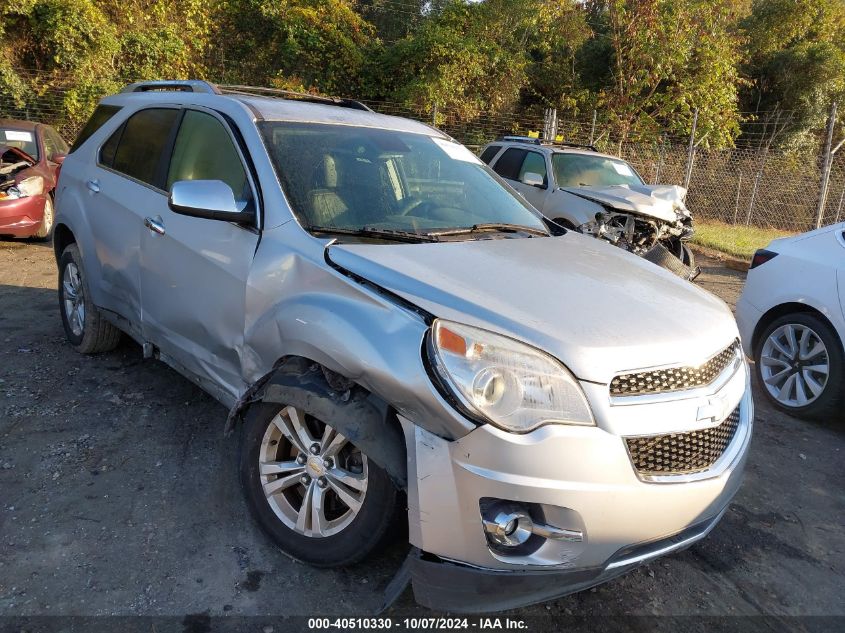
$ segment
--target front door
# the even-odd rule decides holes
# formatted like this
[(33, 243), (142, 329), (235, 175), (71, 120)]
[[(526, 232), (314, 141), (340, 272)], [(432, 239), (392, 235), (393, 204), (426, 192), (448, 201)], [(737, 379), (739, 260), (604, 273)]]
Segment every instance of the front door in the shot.
[[(195, 375), (210, 381), (234, 399), (242, 390), (241, 362), (244, 328), (246, 282), (258, 242), (258, 230), (229, 222), (185, 216), (172, 212), (165, 197), (157, 208), (150, 209), (141, 238), (141, 288), (144, 337)], [(223, 119), (213, 111), (185, 110), (173, 147), (165, 184), (168, 192), (174, 182), (185, 180), (220, 180), (231, 186), (242, 208), (258, 203), (240, 151)]]

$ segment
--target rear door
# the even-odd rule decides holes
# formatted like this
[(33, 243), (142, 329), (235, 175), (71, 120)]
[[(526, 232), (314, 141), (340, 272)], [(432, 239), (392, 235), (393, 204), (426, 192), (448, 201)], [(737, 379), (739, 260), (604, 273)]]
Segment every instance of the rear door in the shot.
[(179, 108), (156, 107), (136, 112), (108, 138), (98, 151), (97, 166), (91, 169), (83, 185), (88, 196), (85, 207), (101, 272), (97, 280), (99, 284), (98, 304), (130, 321), (134, 327), (140, 328), (141, 318), (139, 262), (139, 244), (145, 213), (166, 203), (166, 194), (159, 185), (162, 160), (179, 113)]
[[(236, 397), (242, 389), (241, 363), (244, 329), (246, 282), (259, 239), (258, 228), (223, 221), (184, 216), (171, 211), (164, 194), (156, 205), (147, 209), (147, 222), (154, 228), (145, 228), (141, 235), (141, 288), (144, 337), (197, 377), (208, 380), (218, 397)], [(185, 180), (221, 180), (231, 187), (241, 208), (258, 205), (257, 191), (244, 154), (233, 129), (225, 119), (214, 111), (199, 109), (185, 109), (173, 141), (163, 186), (168, 192), (174, 182)]]

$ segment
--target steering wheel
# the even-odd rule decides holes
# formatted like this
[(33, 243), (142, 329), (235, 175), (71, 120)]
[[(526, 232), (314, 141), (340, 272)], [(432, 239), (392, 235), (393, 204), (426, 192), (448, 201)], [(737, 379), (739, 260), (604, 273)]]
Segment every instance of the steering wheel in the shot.
[(400, 216), (406, 216), (412, 211), (416, 209), (428, 201), (423, 198), (417, 197), (413, 197), (406, 201), (403, 205), (401, 209), (399, 209), (398, 214)]

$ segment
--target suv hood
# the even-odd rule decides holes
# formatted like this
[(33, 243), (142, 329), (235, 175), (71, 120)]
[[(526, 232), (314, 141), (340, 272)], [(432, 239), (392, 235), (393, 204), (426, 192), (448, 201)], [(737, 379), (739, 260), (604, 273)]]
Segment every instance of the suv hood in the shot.
[(561, 188), (566, 192), (622, 211), (631, 212), (673, 223), (679, 219), (679, 212), (683, 215), (689, 215), (683, 201), (686, 195), (686, 189), (676, 185), (617, 185), (601, 187), (567, 187)]
[(554, 355), (582, 380), (607, 384), (617, 372), (677, 363), (698, 364), (720, 351), (739, 335), (729, 308), (713, 295), (634, 255), (590, 237), (571, 232), (560, 237), (482, 240), (416, 244), (346, 244), (329, 246), (328, 257), (334, 263), (404, 298), (435, 316), (480, 327), (516, 338)]

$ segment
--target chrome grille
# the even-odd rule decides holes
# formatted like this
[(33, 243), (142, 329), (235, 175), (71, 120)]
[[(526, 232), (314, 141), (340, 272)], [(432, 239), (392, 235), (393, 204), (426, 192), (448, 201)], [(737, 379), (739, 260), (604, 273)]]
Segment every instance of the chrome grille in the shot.
[(671, 392), (692, 389), (710, 384), (723, 372), (738, 355), (739, 349), (739, 342), (736, 341), (701, 366), (687, 366), (661, 369), (635, 373), (622, 374), (613, 378), (610, 384), (610, 395), (620, 397)]
[(740, 417), (740, 407), (738, 406), (719, 426), (688, 432), (642, 437), (625, 438), (626, 445), (635, 469), (642, 475), (674, 475), (695, 473), (710, 468), (722, 455), (733, 439), (739, 425)]

